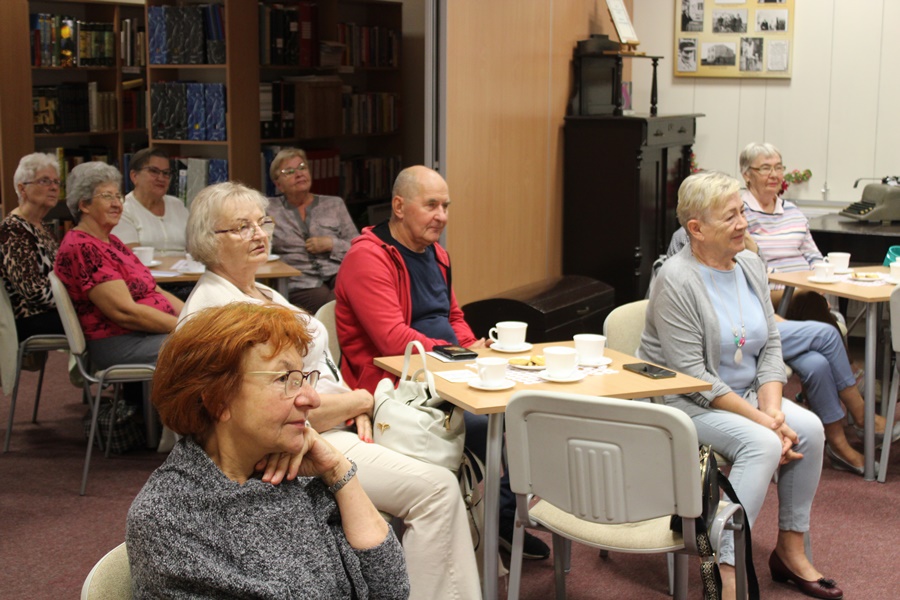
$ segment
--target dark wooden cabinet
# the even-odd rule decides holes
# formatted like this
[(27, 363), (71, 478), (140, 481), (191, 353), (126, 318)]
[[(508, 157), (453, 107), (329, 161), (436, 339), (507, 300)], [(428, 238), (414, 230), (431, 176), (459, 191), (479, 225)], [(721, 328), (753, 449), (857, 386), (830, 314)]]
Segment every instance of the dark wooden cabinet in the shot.
[(671, 236), (678, 227), (675, 211), (679, 185), (690, 173), (690, 157), (696, 131), (696, 118), (704, 115), (693, 114), (672, 116), (572, 116), (565, 119), (563, 261), (563, 274), (585, 275), (610, 284), (615, 290), (615, 304), (619, 305), (645, 297), (649, 285), (652, 265), (658, 256), (665, 253)]

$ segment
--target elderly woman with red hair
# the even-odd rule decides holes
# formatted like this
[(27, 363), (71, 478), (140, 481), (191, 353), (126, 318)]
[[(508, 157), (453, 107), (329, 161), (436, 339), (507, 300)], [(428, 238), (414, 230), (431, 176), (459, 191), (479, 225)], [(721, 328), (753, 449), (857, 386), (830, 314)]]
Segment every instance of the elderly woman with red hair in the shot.
[[(356, 465), (318, 435), (308, 422), (308, 414), (321, 403), (315, 389), (319, 372), (304, 370), (304, 356), (311, 338), (303, 322), (288, 308), (242, 303), (201, 310), (169, 337), (160, 353), (152, 397), (165, 425), (184, 436), (137, 496), (128, 514), (126, 535), (133, 589), (137, 597), (376, 598), (408, 598), (409, 584), (400, 543), (366, 495), (356, 477)], [(282, 453), (298, 456), (286, 480), (276, 485), (258, 476), (257, 466), (269, 455)]]

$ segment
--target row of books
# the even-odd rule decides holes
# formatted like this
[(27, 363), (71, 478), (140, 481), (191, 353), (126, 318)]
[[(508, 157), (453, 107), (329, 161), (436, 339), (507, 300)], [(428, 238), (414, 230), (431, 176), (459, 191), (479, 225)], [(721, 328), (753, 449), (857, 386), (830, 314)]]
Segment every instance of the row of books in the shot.
[[(172, 157), (170, 161), (170, 168), (173, 173), (170, 183), (168, 194), (181, 199), (189, 207), (194, 198), (203, 188), (213, 184), (228, 181), (228, 161), (224, 159), (217, 159), (186, 157)], [(127, 154), (123, 160), (124, 172), (128, 174), (131, 155)]]
[(145, 66), (146, 62), (146, 31), (142, 24), (142, 20), (138, 18), (128, 18), (121, 21), (120, 38), (120, 42), (121, 46), (120, 50), (122, 63), (123, 66)]
[(114, 24), (105, 22), (87, 22), (68, 16), (45, 13), (30, 13), (31, 65), (38, 67), (92, 67), (103, 66), (110, 67), (115, 65), (115, 41)]
[(260, 83), (260, 122), (262, 139), (290, 138), (295, 137), (307, 139), (340, 136), (342, 132), (342, 93), (345, 86), (338, 76), (299, 76), (287, 77), (277, 81)]
[(376, 26), (361, 26), (354, 23), (338, 23), (338, 42), (345, 45), (345, 49), (342, 62), (343, 66), (390, 68), (397, 68), (401, 62), (399, 57), (401, 38), (400, 33), (393, 29)]
[(311, 68), (318, 65), (318, 27), (317, 6), (314, 2), (298, 1), (299, 2), (270, 4), (258, 2), (259, 19), (259, 59), (261, 65), (289, 65), (304, 68)]
[(342, 98), (342, 111), (343, 133), (350, 135), (362, 135), (391, 133), (397, 131), (399, 127), (399, 98), (397, 94), (381, 92), (369, 92), (367, 93), (343, 93)]
[(151, 123), (151, 137), (157, 140), (188, 140), (223, 141), (227, 140), (225, 102), (225, 85), (220, 83), (199, 83), (175, 81), (150, 83)]
[(346, 201), (351, 202), (355, 200), (383, 200), (390, 199), (394, 181), (397, 175), (403, 167), (402, 156), (395, 155), (386, 157), (368, 156), (350, 157), (341, 161), (341, 172), (340, 176), (341, 188), (341, 195)]
[(112, 158), (115, 152), (110, 148), (103, 146), (85, 146), (74, 148), (55, 147), (47, 148), (43, 148), (39, 151), (48, 153), (56, 156), (58, 161), (59, 176), (61, 182), (59, 196), (59, 200), (65, 200), (66, 194), (66, 179), (72, 168), (81, 163), (91, 161), (98, 161), (111, 164), (115, 164)]
[(122, 92), (122, 126), (124, 130), (137, 129), (146, 129), (146, 95), (143, 91), (133, 90), (126, 90)]
[(75, 82), (48, 86), (36, 86), (32, 88), (33, 125), (35, 133), (58, 133), (112, 131), (117, 130), (117, 117), (115, 92), (99, 92), (98, 82)]
[[(340, 168), (341, 170), (340, 151), (336, 149), (304, 149), (309, 167), (313, 180), (313, 187), (314, 193), (325, 195), (339, 195), (341, 189)], [(260, 155), (261, 181), (265, 183), (263, 192), (269, 197), (273, 197), (279, 194), (269, 174), (271, 165), (277, 153), (287, 147), (269, 145), (262, 148)]]
[(225, 21), (224, 4), (204, 4), (200, 5), (170, 6), (147, 6), (148, 26), (149, 60), (150, 64), (224, 64), (226, 59), (225, 54)]

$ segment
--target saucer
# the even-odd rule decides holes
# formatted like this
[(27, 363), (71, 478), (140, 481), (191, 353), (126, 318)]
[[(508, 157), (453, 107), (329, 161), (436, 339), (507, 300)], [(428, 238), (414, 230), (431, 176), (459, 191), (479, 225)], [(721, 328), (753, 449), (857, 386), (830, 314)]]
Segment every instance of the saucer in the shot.
[(532, 349), (533, 345), (530, 343), (524, 342), (524, 343), (514, 346), (507, 347), (497, 343), (491, 345), (490, 349), (506, 353), (511, 353), (526, 352)]
[(509, 389), (515, 386), (515, 381), (506, 379), (498, 385), (490, 385), (483, 383), (478, 377), (467, 381), (468, 386), (478, 390), (487, 391), (500, 391)]
[(520, 370), (525, 371), (542, 371), (547, 368), (543, 365), (523, 365), (509, 364), (509, 367)]
[(854, 272), (854, 269), (849, 267), (845, 269), (835, 269), (835, 274), (838, 275), (849, 274)]
[(607, 357), (602, 357), (595, 361), (583, 361), (579, 363), (580, 366), (587, 367), (596, 367), (605, 366), (611, 364), (613, 358)]
[(580, 381), (586, 377), (587, 373), (581, 370), (577, 370), (565, 377), (558, 377), (549, 375), (545, 370), (537, 375), (546, 381), (558, 383), (571, 383)]
[(887, 276), (882, 280), (890, 284), (895, 285), (900, 284), (900, 281), (896, 280), (889, 276)]
[(808, 281), (813, 283), (826, 284), (830, 284), (839, 282), (842, 278), (834, 277), (819, 277), (814, 275), (808, 276)]
[(275, 261), (280, 259), (280, 256), (276, 254), (269, 254), (267, 260), (267, 262), (270, 262)]
[(152, 260), (148, 265), (144, 265), (150, 268), (152, 268), (158, 266), (162, 264), (162, 261), (158, 260)]

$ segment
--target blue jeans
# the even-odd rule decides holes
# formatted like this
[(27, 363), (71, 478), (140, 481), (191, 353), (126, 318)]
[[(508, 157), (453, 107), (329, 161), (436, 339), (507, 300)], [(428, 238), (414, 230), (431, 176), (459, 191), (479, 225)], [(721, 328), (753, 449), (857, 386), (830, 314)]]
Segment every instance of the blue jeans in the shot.
[[(779, 467), (782, 445), (776, 433), (744, 417), (728, 411), (712, 409), (693, 418), (700, 443), (711, 445), (714, 450), (729, 459), (732, 465), (728, 478), (744, 508), (748, 522), (752, 528), (760, 511), (773, 475)], [(778, 483), (779, 513), (779, 529), (798, 532), (808, 532), (811, 505), (816, 492), (823, 464), (824, 442), (824, 429), (817, 416), (787, 399), (782, 400), (782, 409), (786, 422), (798, 435), (796, 450), (804, 455), (802, 459), (793, 461), (781, 467)], [(734, 565), (733, 532), (724, 532), (718, 554), (720, 563)]]
[(783, 358), (798, 374), (804, 387), (810, 408), (825, 424), (831, 424), (843, 418), (844, 412), (838, 392), (856, 383), (840, 333), (833, 326), (817, 321), (784, 321), (777, 324), (781, 336)]

